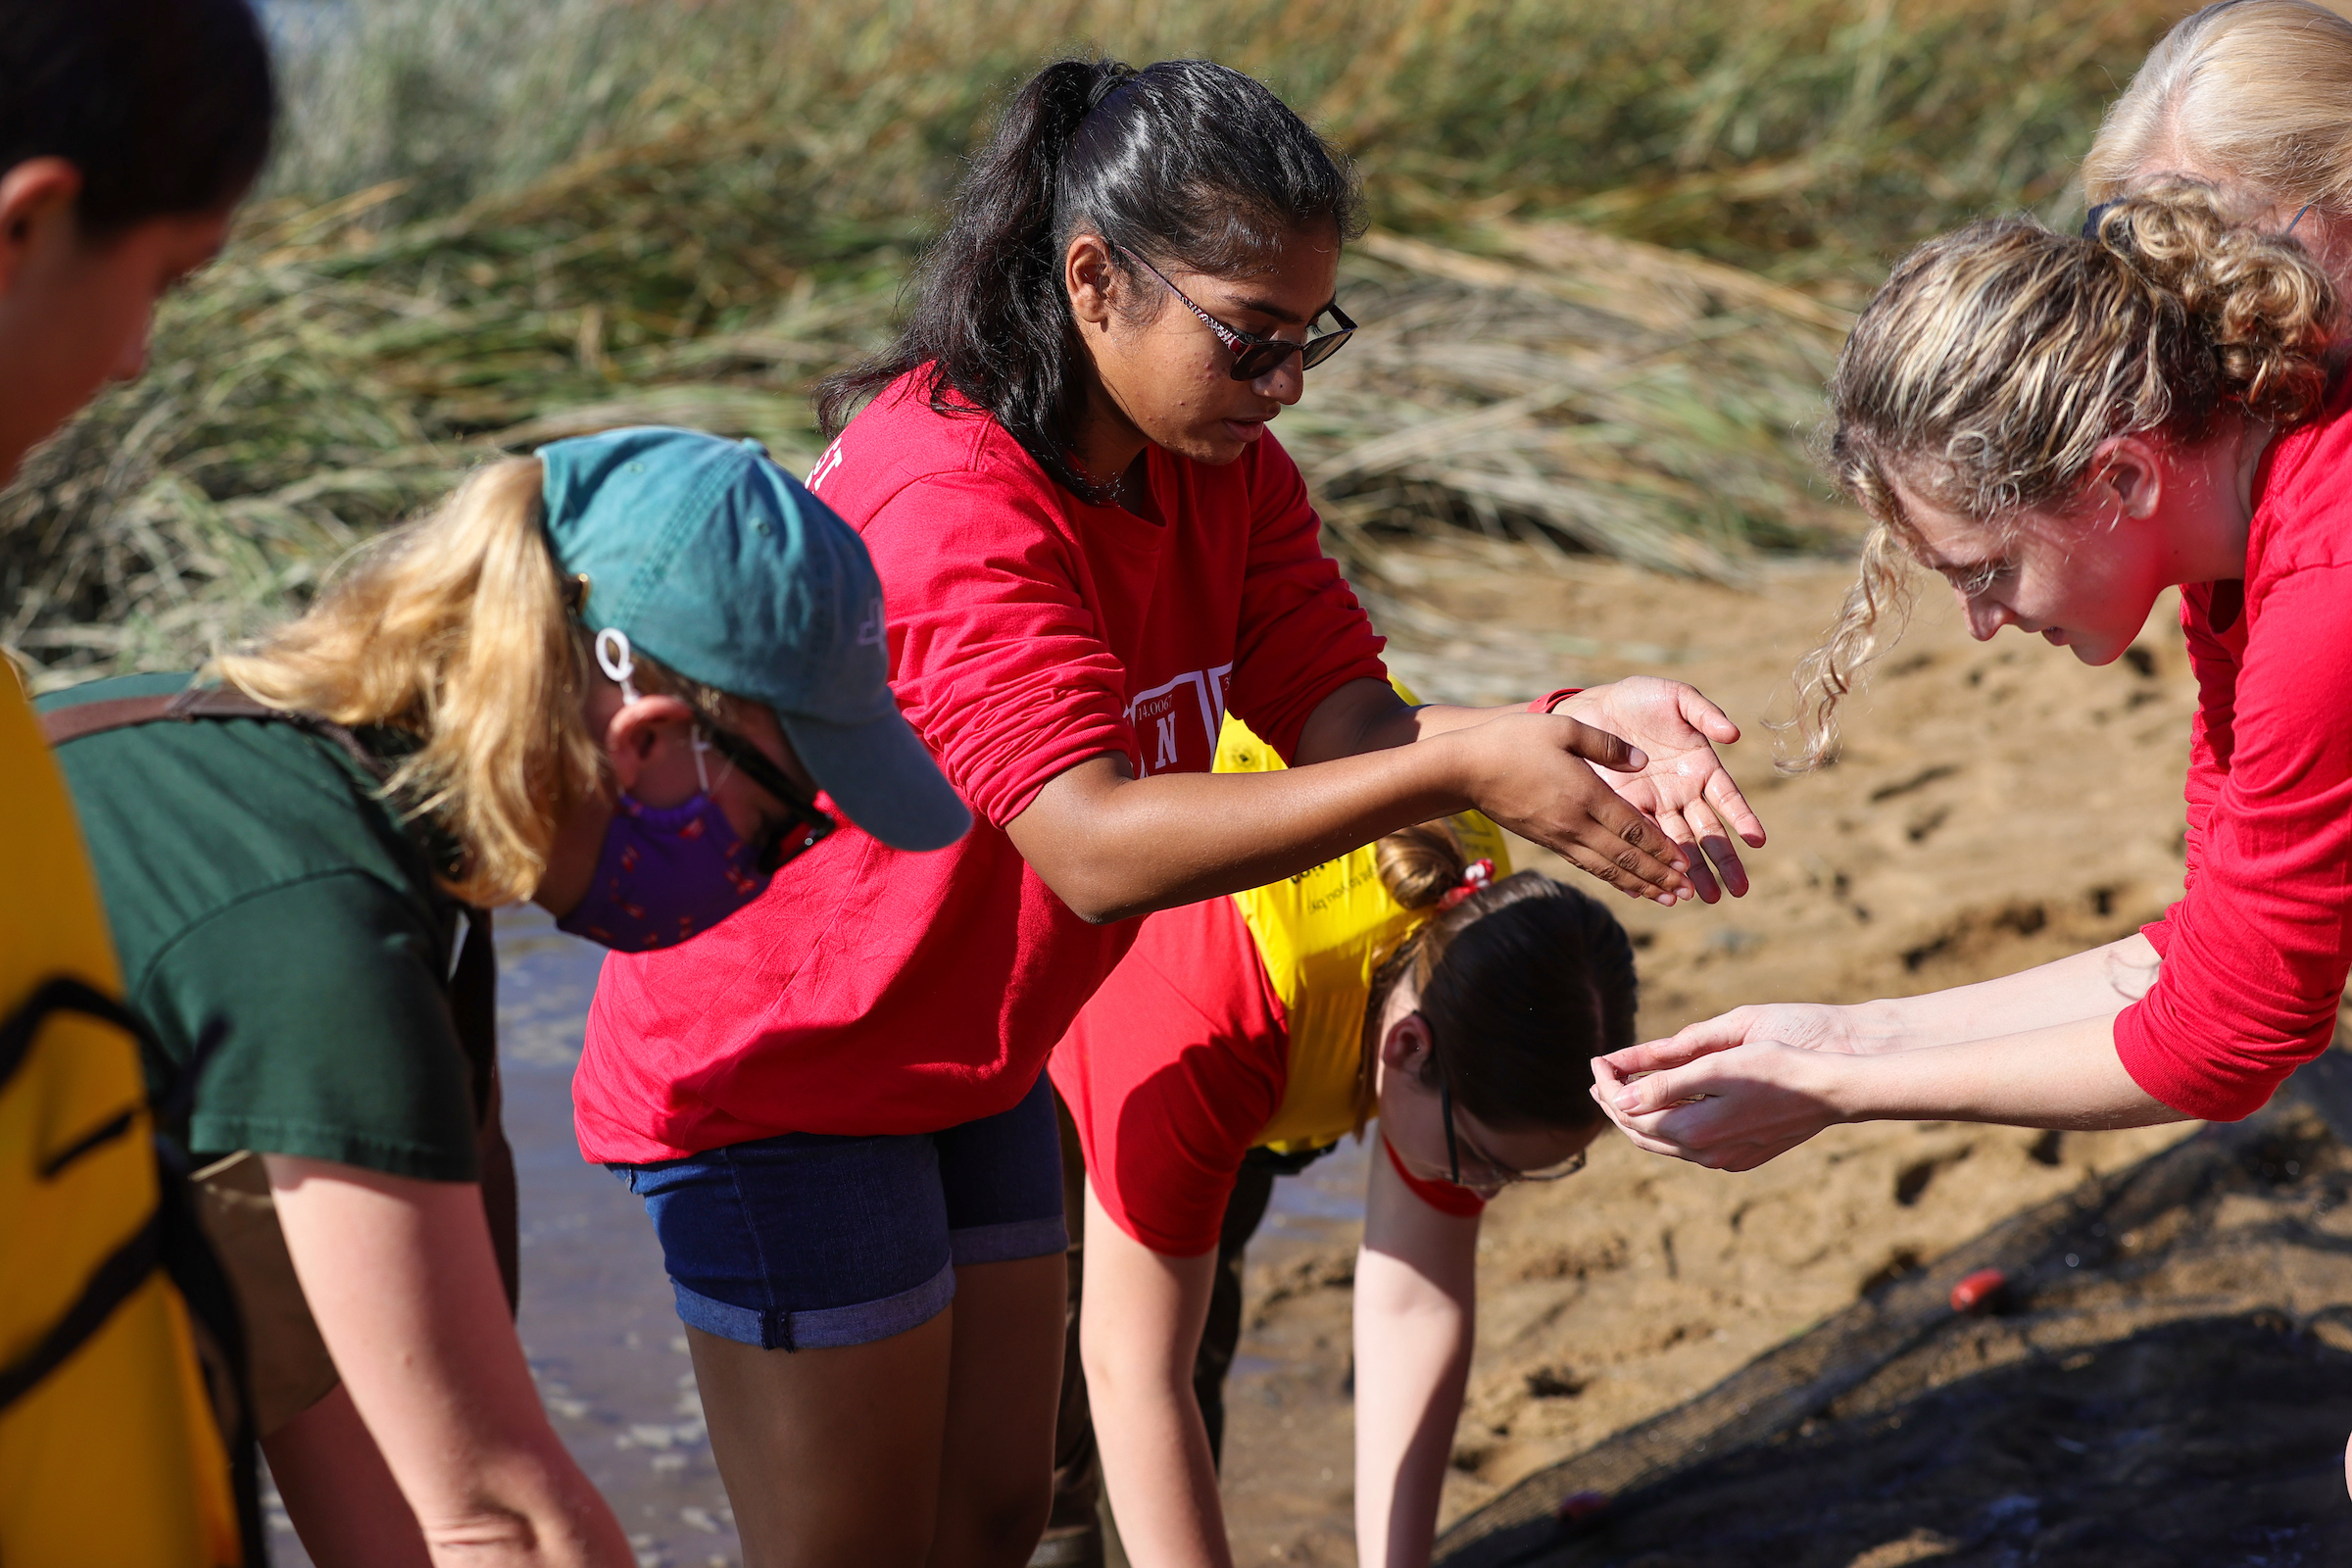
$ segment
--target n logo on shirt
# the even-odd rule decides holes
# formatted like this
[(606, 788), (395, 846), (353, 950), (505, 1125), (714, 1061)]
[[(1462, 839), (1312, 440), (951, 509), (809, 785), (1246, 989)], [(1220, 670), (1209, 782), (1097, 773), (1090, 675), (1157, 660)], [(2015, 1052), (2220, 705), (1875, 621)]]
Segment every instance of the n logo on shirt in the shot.
[[(1188, 673), (1133, 697), (1127, 714), (1139, 742), (1141, 776), (1174, 770), (1206, 771), (1212, 765), (1224, 715), (1226, 693), (1233, 665), (1229, 663)], [(1200, 723), (1200, 747), (1189, 767), (1185, 759), (1194, 721)]]
[(812, 493), (816, 493), (824, 479), (839, 468), (842, 461), (842, 437), (837, 437), (827, 447), (817, 463), (809, 472), (805, 486)]

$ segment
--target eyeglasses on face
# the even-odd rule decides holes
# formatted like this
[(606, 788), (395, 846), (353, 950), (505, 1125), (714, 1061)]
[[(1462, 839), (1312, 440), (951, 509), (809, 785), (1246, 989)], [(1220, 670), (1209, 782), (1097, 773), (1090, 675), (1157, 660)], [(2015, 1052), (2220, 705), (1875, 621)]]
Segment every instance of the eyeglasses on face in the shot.
[(784, 808), (784, 818), (772, 826), (753, 848), (754, 865), (762, 873), (771, 874), (834, 832), (838, 823), (773, 760), (744, 737), (706, 722), (702, 726), (710, 746)]
[(1234, 380), (1252, 381), (1273, 371), (1294, 352), (1299, 355), (1301, 372), (1320, 365), (1338, 351), (1358, 327), (1334, 302), (1325, 309), (1338, 324), (1337, 328), (1299, 341), (1255, 335), (1231, 326), (1202, 309), (1147, 260), (1114, 241), (1114, 248), (1150, 271), (1209, 329), (1234, 358), (1229, 373)]
[(1439, 1080), (1440, 1105), (1446, 1143), (1449, 1180), (1453, 1185), (1491, 1196), (1515, 1183), (1558, 1181), (1585, 1168), (1588, 1153), (1583, 1148), (1554, 1164), (1530, 1170), (1516, 1170), (1486, 1159), (1475, 1159), (1469, 1180), (1463, 1174), (1450, 1089), (1441, 1070)]

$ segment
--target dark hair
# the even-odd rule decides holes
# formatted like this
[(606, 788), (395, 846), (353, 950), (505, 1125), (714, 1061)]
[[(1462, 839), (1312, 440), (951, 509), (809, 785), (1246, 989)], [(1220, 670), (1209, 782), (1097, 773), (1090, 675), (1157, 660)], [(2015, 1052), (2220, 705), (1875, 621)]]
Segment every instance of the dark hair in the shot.
[[(1434, 1046), (1424, 1079), (1434, 1089), (1441, 1074), (1456, 1104), (1492, 1127), (1578, 1128), (1598, 1123), (1602, 1114), (1590, 1097), (1590, 1058), (1634, 1045), (1638, 984), (1632, 944), (1614, 915), (1598, 900), (1535, 872), (1519, 872), (1468, 896), (1421, 926), (1375, 971), (1365, 1015), (1363, 1107), (1368, 1115), (1371, 1062), (1378, 1056), (1381, 1015), (1395, 987), (1410, 973)], [(1428, 907), (1462, 883), (1466, 857), (1443, 822), (1392, 833), (1377, 846), (1381, 875), (1395, 897), (1408, 907)]]
[(87, 238), (103, 238), (150, 219), (207, 212), (229, 205), (251, 185), (267, 156), (276, 107), (267, 44), (247, 0), (0, 0), (0, 172), (40, 156), (71, 161), (83, 176), (74, 216)]
[[(1361, 231), (1360, 197), (1351, 165), (1260, 82), (1207, 60), (1165, 61), (1138, 72), (1123, 64), (1070, 59), (1050, 65), (1017, 89), (989, 144), (974, 159), (951, 205), (947, 227), (922, 260), (907, 323), (889, 352), (821, 382), (815, 404), (826, 436), (836, 435), (858, 401), (926, 364), (929, 403), (943, 415), (978, 410), (994, 417), (1061, 485), (1090, 500), (1102, 499), (1106, 478), (1081, 472), (1068, 453), (1068, 423), (1084, 381), (1074, 372), (1080, 349), (1062, 278), (1062, 258), (1073, 234), (1096, 232), (1155, 262), (1226, 276), (1269, 267), (1283, 242), (1301, 228), (1328, 222), (1344, 240)], [(1115, 250), (1113, 265), (1139, 286), (1145, 274)]]

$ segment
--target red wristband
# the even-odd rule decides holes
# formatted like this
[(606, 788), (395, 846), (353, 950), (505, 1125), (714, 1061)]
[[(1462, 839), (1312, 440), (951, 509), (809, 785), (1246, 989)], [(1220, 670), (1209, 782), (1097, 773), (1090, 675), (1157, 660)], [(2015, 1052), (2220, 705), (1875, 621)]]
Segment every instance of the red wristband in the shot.
[(1537, 713), (1550, 713), (1558, 704), (1581, 694), (1586, 688), (1573, 687), (1557, 689), (1528, 704), (1528, 710)]

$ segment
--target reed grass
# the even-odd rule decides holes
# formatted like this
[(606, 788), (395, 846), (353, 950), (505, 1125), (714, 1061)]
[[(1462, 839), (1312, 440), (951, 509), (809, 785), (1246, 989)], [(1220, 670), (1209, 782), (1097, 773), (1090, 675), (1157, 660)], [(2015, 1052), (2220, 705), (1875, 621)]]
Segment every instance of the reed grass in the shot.
[(620, 422), (655, 418), (760, 437), (790, 466), (813, 457), (808, 385), (887, 338), (907, 265), (1003, 88), (1056, 50), (1093, 46), (1134, 61), (1205, 53), (1263, 76), (1361, 160), (1379, 226), (1348, 258), (1343, 288), (1363, 332), (1278, 427), (1309, 475), (1351, 571), (1410, 589), (1386, 544), (1404, 530), (1456, 527), (1726, 577), (1757, 551), (1823, 548), (1851, 531), (1813, 474), (1804, 442), (1843, 322), (1890, 255), (1914, 238), (1983, 210), (2034, 205), (2060, 219), (2100, 108), (2174, 9), (2089, 0), (1169, 0), (1163, 3), (900, 0), (859, 8), (793, 0), (381, 0), (318, 9), (284, 0), (275, 19), (292, 103), (288, 135), (227, 256), (161, 314), (150, 374), (106, 395), (0, 495), (0, 633), (53, 684), (106, 670), (180, 662), (302, 600), (341, 550), (427, 499), (482, 456)]

